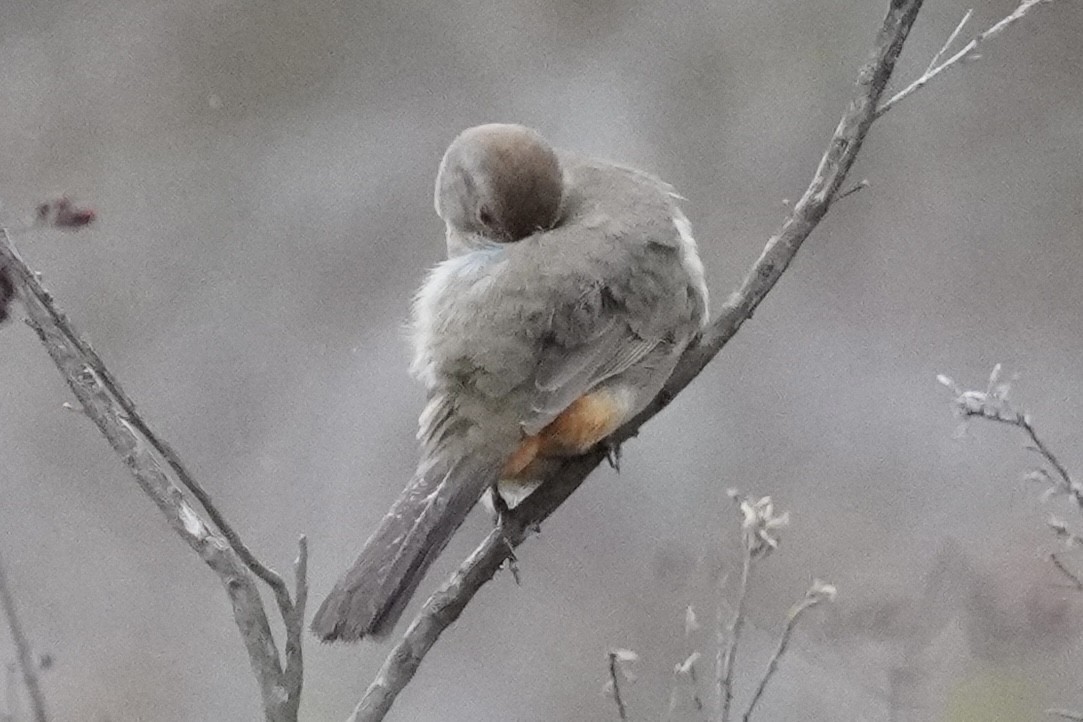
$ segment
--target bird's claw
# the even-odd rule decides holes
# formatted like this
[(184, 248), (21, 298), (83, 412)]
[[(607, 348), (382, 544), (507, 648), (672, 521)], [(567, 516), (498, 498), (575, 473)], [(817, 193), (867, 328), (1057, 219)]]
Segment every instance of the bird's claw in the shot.
[(504, 525), (510, 513), (510, 508), (504, 498), (500, 493), (495, 483), (490, 489), (490, 498), (493, 514), (493, 525), (499, 527)]
[(508, 537), (504, 536), (503, 541), (506, 547), (507, 553), (507, 565), (517, 586), (521, 586), (521, 581), (517, 555), (515, 554), (514, 547)]
[(606, 459), (611, 468), (619, 473), (620, 471), (622, 452), (620, 443), (611, 441), (605, 441), (605, 449)]
[(507, 555), (507, 565), (516, 584), (521, 584), (517, 555), (515, 553), (515, 548), (505, 530), (511, 521), (512, 512), (506, 501), (499, 491), (497, 486), (493, 485), (490, 489), (491, 501), (494, 514), (494, 525), (500, 535), (500, 540), (504, 544)]

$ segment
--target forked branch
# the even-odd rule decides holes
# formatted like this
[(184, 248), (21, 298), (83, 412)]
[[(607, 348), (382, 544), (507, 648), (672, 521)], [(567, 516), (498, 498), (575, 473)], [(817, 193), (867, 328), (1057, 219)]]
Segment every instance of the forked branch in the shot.
[[(307, 547), (302, 536), (297, 564), (297, 594), (294, 600), (282, 579), (256, 559), (181, 462), (174, 451), (147, 426), (132, 402), (87, 342), (80, 336), (20, 256), (6, 230), (0, 228), (0, 269), (14, 282), (27, 313), (29, 322), (88, 416), (95, 423), (176, 532), (218, 576), (229, 597), (235, 619), (260, 688), (265, 716), (270, 722), (296, 722), (303, 679), (301, 643), (304, 610)], [(272, 589), (286, 628), (286, 661), (284, 669), (253, 575), (265, 581)], [(193, 505), (188, 496), (194, 497), (199, 506)]]

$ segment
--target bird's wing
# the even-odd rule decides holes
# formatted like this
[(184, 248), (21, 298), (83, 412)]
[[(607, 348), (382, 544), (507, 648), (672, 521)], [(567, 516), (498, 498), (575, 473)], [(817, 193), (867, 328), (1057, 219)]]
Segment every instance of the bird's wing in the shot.
[(524, 247), (523, 252), (536, 254), (535, 265), (545, 264), (549, 299), (561, 299), (554, 307), (536, 356), (529, 402), (522, 423), (527, 434), (537, 432), (583, 394), (638, 365), (651, 372), (637, 378), (637, 383), (650, 379), (652, 387), (662, 382), (652, 376), (669, 373), (668, 365), (652, 370), (660, 355), (686, 343), (698, 331), (705, 313), (706, 297), (700, 290), (703, 277), (694, 278), (686, 256), (695, 253), (694, 243), (679, 226), (687, 222), (676, 204), (672, 188), (647, 174), (612, 165), (570, 157), (563, 159), (573, 195), (569, 200), (570, 223), (545, 234), (533, 248)]

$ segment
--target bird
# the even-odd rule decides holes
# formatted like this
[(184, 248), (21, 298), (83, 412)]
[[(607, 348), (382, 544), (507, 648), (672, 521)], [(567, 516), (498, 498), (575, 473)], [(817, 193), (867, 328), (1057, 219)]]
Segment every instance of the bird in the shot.
[(415, 474), (315, 614), (310, 629), (325, 642), (384, 638), (392, 631), (429, 568), (478, 501), (490, 491), (499, 500), (519, 486), (531, 488), (554, 460), (589, 452), (652, 401), (670, 375), (683, 351), (702, 331), (708, 317), (708, 295), (704, 269), (690, 225), (673, 187), (644, 171), (554, 148), (537, 130), (518, 124), (490, 123), (465, 129), (450, 143), (439, 165), (434, 194), (436, 212), (446, 225), (447, 258), (431, 269), (413, 302), (409, 333), (413, 348), (411, 373), (424, 384), (428, 398), (417, 422), (420, 459)]

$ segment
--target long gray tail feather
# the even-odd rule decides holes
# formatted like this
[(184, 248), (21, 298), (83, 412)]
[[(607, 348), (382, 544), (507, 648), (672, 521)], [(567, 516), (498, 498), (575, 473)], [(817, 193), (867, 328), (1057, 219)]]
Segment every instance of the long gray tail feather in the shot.
[(382, 637), (390, 633), (428, 570), (485, 490), (498, 480), (501, 463), (473, 456), (450, 463), (438, 461), (424, 461), (412, 480), (366, 542), (358, 558), (336, 584), (313, 618), (311, 629), (323, 641), (357, 641), (365, 637)]

